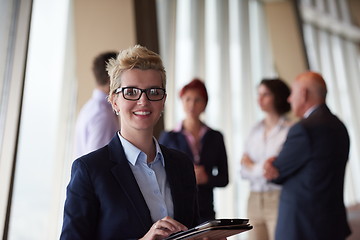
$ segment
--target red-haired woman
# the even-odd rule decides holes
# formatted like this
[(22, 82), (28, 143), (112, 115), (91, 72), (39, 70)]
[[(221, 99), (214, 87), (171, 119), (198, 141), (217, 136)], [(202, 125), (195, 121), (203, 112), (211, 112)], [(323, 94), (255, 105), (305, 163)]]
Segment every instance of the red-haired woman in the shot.
[(182, 88), (179, 94), (181, 99), (186, 117), (177, 128), (169, 132), (163, 132), (159, 138), (159, 142), (167, 147), (176, 149), (184, 152), (193, 160), (198, 190), (200, 217), (201, 221), (205, 221), (215, 219), (215, 213), (213, 203), (213, 187), (225, 187), (228, 183), (228, 171), (227, 156), (223, 136), (220, 132), (212, 129), (200, 120), (200, 116), (205, 110), (208, 100), (208, 96), (206, 88), (203, 82), (198, 79), (194, 79)]

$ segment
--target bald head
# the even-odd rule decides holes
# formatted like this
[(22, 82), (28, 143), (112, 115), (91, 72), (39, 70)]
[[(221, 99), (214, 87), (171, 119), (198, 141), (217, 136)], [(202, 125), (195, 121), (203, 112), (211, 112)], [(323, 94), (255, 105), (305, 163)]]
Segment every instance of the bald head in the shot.
[(316, 104), (321, 104), (325, 102), (326, 97), (327, 93), (327, 89), (326, 84), (323, 78), (319, 73), (308, 71), (297, 76), (296, 81), (300, 83), (308, 92), (310, 100), (312, 101), (316, 101), (315, 105)]
[(319, 105), (325, 103), (327, 93), (327, 89), (326, 84), (323, 78), (319, 73), (309, 71), (298, 75), (293, 83), (292, 88), (291, 94), (289, 100), (292, 109), (296, 116), (303, 117), (306, 111), (315, 105)]

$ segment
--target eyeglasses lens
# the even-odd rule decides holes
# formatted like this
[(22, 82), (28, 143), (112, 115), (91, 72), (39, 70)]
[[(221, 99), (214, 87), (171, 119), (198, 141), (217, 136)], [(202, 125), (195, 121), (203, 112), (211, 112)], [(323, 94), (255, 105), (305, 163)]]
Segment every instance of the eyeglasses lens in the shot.
[(140, 99), (143, 92), (145, 92), (145, 93), (147, 97), (150, 101), (158, 101), (163, 99), (165, 94), (165, 90), (161, 88), (150, 88), (146, 89), (132, 88), (123, 88), (122, 90), (124, 98), (128, 100), (138, 100)]

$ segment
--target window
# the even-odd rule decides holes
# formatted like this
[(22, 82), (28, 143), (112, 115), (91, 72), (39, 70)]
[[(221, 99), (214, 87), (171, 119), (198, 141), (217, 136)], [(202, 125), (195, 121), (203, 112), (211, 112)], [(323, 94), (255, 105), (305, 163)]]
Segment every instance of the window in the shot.
[(349, 162), (347, 166), (345, 188), (345, 203), (348, 205), (356, 203), (360, 201), (360, 176), (357, 174), (360, 169), (360, 149), (357, 147), (360, 143), (360, 117), (359, 113), (360, 105), (360, 98), (358, 93), (360, 89), (359, 77), (360, 75), (360, 68), (359, 64), (360, 52), (359, 46), (360, 38), (360, 28), (352, 24), (350, 20), (351, 18), (347, 1), (315, 1), (311, 4), (304, 0), (300, 2), (301, 16), (303, 20), (303, 26), (306, 48), (311, 70), (317, 71), (322, 73), (327, 82), (329, 92), (327, 102), (334, 113), (344, 122), (348, 129), (351, 141)]

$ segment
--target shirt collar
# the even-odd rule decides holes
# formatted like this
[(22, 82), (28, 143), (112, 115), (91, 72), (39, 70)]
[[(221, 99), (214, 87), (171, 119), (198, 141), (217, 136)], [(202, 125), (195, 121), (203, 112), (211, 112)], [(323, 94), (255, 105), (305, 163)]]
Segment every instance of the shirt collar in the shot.
[[(183, 122), (182, 120), (176, 127), (175, 129), (174, 127), (174, 132), (182, 132), (184, 131)], [(209, 128), (206, 124), (202, 123), (201, 131), (200, 129), (201, 134), (205, 134)]]
[(158, 158), (160, 160), (163, 166), (165, 166), (165, 163), (163, 155), (159, 144), (155, 137), (153, 137), (153, 140), (155, 144), (156, 148), (156, 155), (155, 162)]
[[(279, 131), (285, 126), (286, 126), (286, 122), (287, 120), (285, 116), (281, 116), (275, 126), (271, 129), (270, 134), (270, 135), (274, 134)], [(262, 128), (265, 128), (265, 119), (264, 119), (259, 122), (258, 126)]]
[(183, 128), (183, 125), (181, 121), (174, 129), (175, 132), (181, 132)]
[(286, 117), (282, 116), (281, 116), (276, 126), (278, 128), (280, 128), (284, 126), (286, 122)]
[[(146, 154), (139, 149), (138, 148), (123, 137), (121, 136), (120, 132), (118, 132), (118, 136), (124, 149), (125, 154), (127, 159), (131, 164), (135, 166), (137, 162), (143, 160), (146, 164)], [(154, 162), (159, 160), (162, 164), (165, 167), (165, 163), (163, 155), (159, 144), (155, 137), (153, 137), (153, 140), (155, 144), (156, 150), (156, 156)]]
[(311, 114), (312, 113), (317, 109), (319, 105), (315, 105), (311, 107), (304, 113), (303, 117), (305, 118), (308, 118)]

